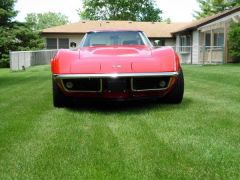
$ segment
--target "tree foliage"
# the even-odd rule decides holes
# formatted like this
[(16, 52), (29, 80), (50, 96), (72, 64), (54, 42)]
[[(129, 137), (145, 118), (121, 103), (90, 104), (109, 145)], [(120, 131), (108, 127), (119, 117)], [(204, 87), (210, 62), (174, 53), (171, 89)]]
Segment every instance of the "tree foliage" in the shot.
[(13, 19), (17, 14), (16, 10), (15, 12), (14, 10), (14, 6), (15, 0), (3, 0), (5, 1), (0, 1), (0, 67), (8, 67), (9, 65), (9, 51), (27, 50), (34, 49), (38, 49), (43, 47), (43, 41), (40, 37), (39, 33), (31, 30), (31, 29), (28, 24), (24, 23), (21, 23), (13, 21)]
[(217, 13), (240, 5), (240, 0), (197, 0), (198, 4), (199, 2), (200, 11), (195, 11), (194, 17), (197, 19), (198, 19), (213, 15)]
[(26, 22), (31, 25), (33, 30), (40, 30), (51, 27), (55, 26), (62, 25), (69, 23), (68, 17), (61, 13), (48, 12), (46, 13), (33, 13), (27, 14), (26, 18), (25, 19)]
[(17, 0), (1, 0), (0, 3), (0, 26), (7, 25), (9, 25), (10, 24), (12, 19), (17, 15), (17, 11), (14, 10), (14, 6), (13, 6), (16, 1)]
[(240, 23), (234, 23), (230, 26), (230, 30), (228, 34), (229, 46), (229, 48), (230, 56), (234, 58), (240, 58)]
[(161, 16), (160, 16), (162, 12), (156, 5), (155, 1), (153, 0), (120, 0), (116, 1), (112, 0), (83, 0), (83, 10), (80, 10), (79, 14), (80, 14), (81, 19), (92, 20), (121, 20), (142, 21), (161, 21)]
[(170, 18), (167, 18), (162, 21), (168, 24), (170, 24), (172, 22)]

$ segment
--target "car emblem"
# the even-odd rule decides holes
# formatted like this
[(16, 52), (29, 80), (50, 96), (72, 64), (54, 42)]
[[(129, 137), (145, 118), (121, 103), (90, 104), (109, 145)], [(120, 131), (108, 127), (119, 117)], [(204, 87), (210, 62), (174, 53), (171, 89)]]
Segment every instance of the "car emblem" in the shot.
[(123, 66), (119, 65), (113, 65), (112, 68), (121, 68)]

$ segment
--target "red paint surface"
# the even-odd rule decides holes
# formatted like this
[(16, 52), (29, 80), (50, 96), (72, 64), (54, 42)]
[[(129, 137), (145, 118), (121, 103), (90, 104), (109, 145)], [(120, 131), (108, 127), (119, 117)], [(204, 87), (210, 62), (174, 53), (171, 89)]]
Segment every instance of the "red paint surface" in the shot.
[(65, 50), (60, 50), (52, 61), (52, 74), (67, 74), (102, 73), (132, 73), (155, 72), (171, 72), (179, 70), (179, 60), (172, 48), (166, 47), (167, 48), (152, 49), (148, 47), (144, 46), (104, 46), (100, 47), (88, 47), (82, 48), (77, 51)]

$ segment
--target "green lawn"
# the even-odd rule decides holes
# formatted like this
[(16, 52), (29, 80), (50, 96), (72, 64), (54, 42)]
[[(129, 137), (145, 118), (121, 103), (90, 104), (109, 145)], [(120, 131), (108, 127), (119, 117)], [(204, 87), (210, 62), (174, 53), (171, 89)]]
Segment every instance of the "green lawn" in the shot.
[(98, 104), (89, 105), (72, 108), (53, 109), (51, 91), (51, 76), (49, 66), (42, 66), (31, 68), (24, 72), (11, 72), (6, 69), (0, 69), (0, 179), (161, 179), (240, 179), (240, 64), (207, 66), (184, 66), (186, 88), (183, 103), (179, 105), (173, 105), (150, 102), (143, 102), (127, 104), (108, 104), (104, 107)]

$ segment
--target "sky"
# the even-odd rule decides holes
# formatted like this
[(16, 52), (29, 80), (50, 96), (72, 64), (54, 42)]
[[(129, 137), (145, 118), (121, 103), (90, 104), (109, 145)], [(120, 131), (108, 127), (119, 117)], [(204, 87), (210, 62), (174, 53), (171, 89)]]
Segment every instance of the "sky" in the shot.
[[(81, 0), (27, 0), (17, 0), (17, 2), (15, 5), (15, 9), (19, 11), (18, 15), (15, 19), (19, 21), (24, 21), (25, 18), (28, 13), (34, 13), (55, 12), (60, 12), (64, 14), (70, 18), (68, 19), (72, 22), (78, 22), (80, 19), (77, 13), (77, 8), (78, 10), (81, 6)], [(164, 11), (162, 15), (163, 19), (170, 18), (172, 22), (188, 22), (193, 20), (193, 16), (192, 15), (194, 11), (198, 9), (198, 5), (196, 1), (197, 0), (156, 0), (157, 4), (162, 11)]]

